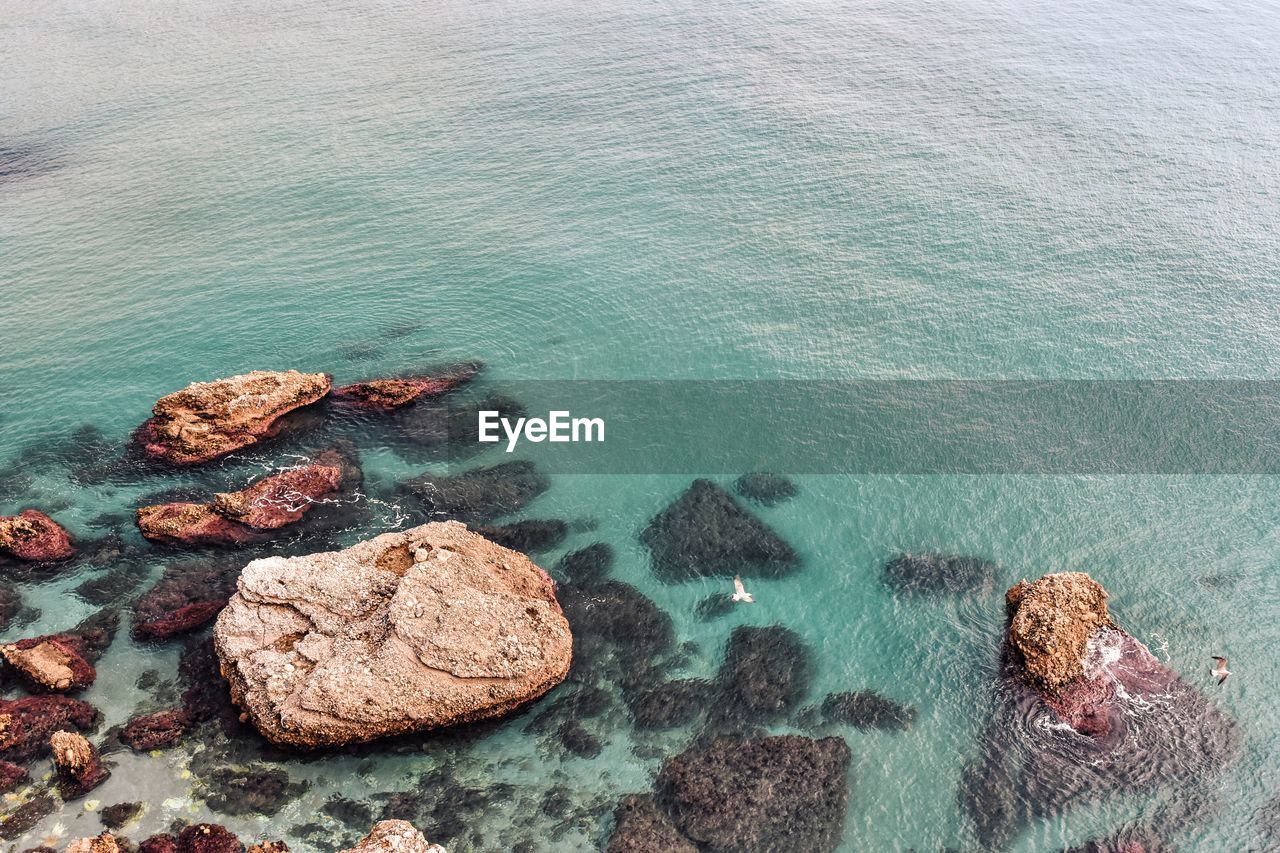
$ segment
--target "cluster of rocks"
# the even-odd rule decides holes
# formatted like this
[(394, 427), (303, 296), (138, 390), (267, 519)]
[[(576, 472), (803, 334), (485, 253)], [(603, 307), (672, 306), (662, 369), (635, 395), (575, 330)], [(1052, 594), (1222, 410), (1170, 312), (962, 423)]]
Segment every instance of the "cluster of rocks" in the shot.
[[(247, 846), (226, 828), (215, 824), (191, 824), (173, 834), (153, 835), (135, 846), (125, 838), (106, 832), (91, 838), (80, 838), (69, 843), (63, 853), (181, 853), (289, 853), (290, 847), (283, 841), (258, 841)], [(363, 840), (339, 853), (447, 853), (442, 846), (429, 843), (420, 831), (407, 822), (394, 820), (377, 823)], [(37, 847), (27, 853), (54, 853), (53, 848)]]

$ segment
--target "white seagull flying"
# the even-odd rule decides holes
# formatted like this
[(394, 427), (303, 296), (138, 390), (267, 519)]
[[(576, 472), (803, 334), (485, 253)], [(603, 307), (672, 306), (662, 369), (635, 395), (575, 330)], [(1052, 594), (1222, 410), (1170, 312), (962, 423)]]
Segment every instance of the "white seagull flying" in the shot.
[(1226, 657), (1218, 656), (1211, 656), (1215, 662), (1215, 666), (1211, 672), (1212, 675), (1218, 679), (1219, 686), (1232, 674), (1228, 668), (1228, 661)]
[(734, 576), (734, 583), (735, 591), (732, 597), (732, 601), (739, 602), (754, 603), (754, 596), (746, 591), (740, 576)]

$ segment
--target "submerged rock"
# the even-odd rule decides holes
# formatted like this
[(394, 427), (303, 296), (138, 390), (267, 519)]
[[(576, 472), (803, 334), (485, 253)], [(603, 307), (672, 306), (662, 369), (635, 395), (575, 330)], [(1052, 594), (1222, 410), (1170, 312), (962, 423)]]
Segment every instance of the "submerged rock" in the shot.
[(180, 742), (195, 724), (195, 719), (191, 712), (184, 708), (172, 708), (166, 710), (133, 718), (127, 723), (121, 734), (121, 741), (135, 751), (143, 752), (173, 746)]
[(1085, 573), (1049, 574), (1034, 583), (1021, 582), (1007, 592), (1008, 619), (1000, 676), (979, 756), (964, 770), (960, 800), (974, 822), (983, 848), (1005, 847), (1030, 821), (1058, 814), (1067, 807), (1123, 793), (1146, 791), (1162, 784), (1178, 785), (1182, 799), (1193, 799), (1197, 786), (1203, 785), (1239, 752), (1241, 736), (1233, 719), (1166, 667), (1141, 643), (1114, 624), (1106, 607), (1106, 591)]
[(773, 506), (791, 498), (798, 494), (798, 489), (792, 481), (782, 475), (766, 472), (753, 472), (741, 476), (734, 483), (734, 490), (743, 497), (765, 506)]
[(251, 562), (240, 575), (238, 590), (215, 624), (215, 646), (233, 698), (268, 741), (283, 745), (324, 746), (356, 742), (502, 715), (538, 697), (566, 677), (573, 640), (548, 575), (524, 556), (496, 545), (455, 523), (434, 523), (403, 532), (389, 533), (342, 551), (290, 558), (272, 557)]
[(400, 483), (400, 491), (415, 501), (428, 518), (438, 520), (452, 519), (469, 523), (481, 523), (517, 512), (549, 487), (549, 480), (530, 461), (513, 461), (492, 466), (472, 469), (452, 476), (423, 475)]
[(242, 565), (239, 560), (220, 559), (177, 563), (167, 567), (159, 580), (135, 602), (131, 636), (139, 640), (161, 640), (190, 631), (212, 620), (229, 600)]
[(59, 793), (64, 801), (81, 797), (105, 781), (111, 773), (102, 765), (98, 751), (89, 741), (79, 734), (67, 731), (57, 731), (50, 737), (50, 747), (57, 776)]
[(669, 817), (656, 804), (650, 795), (632, 794), (623, 797), (615, 810), (615, 828), (606, 849), (607, 853), (698, 853), (698, 848), (681, 834)]
[(719, 717), (741, 717), (752, 723), (774, 722), (785, 717), (805, 698), (813, 672), (812, 662), (807, 648), (797, 633), (781, 626), (762, 627), (742, 626), (732, 631), (719, 675), (722, 698), (715, 710)]
[(635, 665), (646, 663), (656, 656), (669, 650), (674, 643), (675, 633), (671, 617), (635, 587), (619, 581), (606, 581), (592, 584), (567, 584), (560, 588), (560, 600), (575, 636), (607, 642), (627, 661)]
[(485, 525), (471, 528), (478, 534), (504, 547), (524, 553), (540, 552), (552, 549), (559, 545), (568, 534), (568, 524), (559, 520), (523, 520), (504, 525)]
[(0, 761), (0, 794), (9, 793), (29, 779), (28, 771), (23, 767), (8, 761)]
[(175, 849), (177, 853), (244, 853), (245, 848), (235, 835), (221, 825), (211, 824), (194, 824), (183, 828), (177, 835)]
[(606, 543), (595, 543), (563, 556), (555, 568), (555, 574), (573, 583), (591, 583), (601, 581), (609, 575), (615, 559), (614, 549)]
[(835, 850), (840, 841), (847, 804), (850, 752), (844, 740), (833, 737), (817, 740), (795, 735), (773, 737), (717, 740), (665, 761), (657, 780), (658, 799), (682, 834), (707, 851), (770, 853)]
[(915, 709), (886, 698), (872, 690), (829, 694), (823, 701), (821, 707), (822, 716), (826, 723), (851, 726), (862, 729), (907, 730), (913, 724), (916, 714)]
[(276, 767), (264, 767), (259, 765), (243, 769), (224, 767), (216, 769), (206, 781), (207, 791), (205, 800), (211, 810), (225, 815), (240, 816), (250, 814), (275, 815), (289, 802), (297, 798), (311, 786), (307, 781), (292, 782), (286, 770)]
[(407, 821), (399, 820), (384, 820), (374, 826), (367, 836), (355, 845), (339, 853), (445, 853), (445, 849), (439, 845), (430, 844), (420, 831)]
[(49, 516), (35, 509), (27, 509), (14, 516), (0, 516), (0, 555), (5, 554), (24, 561), (41, 562), (65, 559), (74, 555), (75, 551), (68, 533)]
[(402, 378), (377, 379), (344, 386), (334, 389), (331, 395), (339, 402), (359, 408), (384, 411), (399, 409), (422, 398), (439, 396), (470, 382), (479, 372), (482, 366), (476, 362), (464, 362), (445, 367), (425, 375)]
[(887, 587), (896, 592), (911, 595), (947, 594), (960, 595), (991, 592), (995, 589), (1000, 570), (998, 564), (980, 557), (934, 554), (900, 554), (887, 561), (883, 567), (882, 580)]
[(774, 577), (787, 575), (799, 565), (799, 556), (794, 549), (765, 524), (744, 508), (719, 486), (709, 480), (698, 479), (679, 498), (655, 517), (641, 534), (641, 540), (651, 551), (655, 573), (666, 583), (710, 576), (731, 577), (735, 575)]
[(90, 730), (98, 723), (99, 713), (92, 705), (67, 697), (54, 695), (40, 695), (0, 701), (0, 759), (17, 762), (23, 762), (47, 753), (50, 736), (57, 731)]
[(412, 445), (423, 450), (445, 451), (454, 456), (468, 452), (477, 452), (497, 445), (478, 442), (478, 414), (481, 410), (498, 412), (500, 417), (513, 421), (527, 415), (524, 406), (516, 400), (500, 395), (488, 395), (483, 400), (453, 403), (437, 400), (427, 400), (397, 413), (397, 422), (402, 432)]
[(174, 464), (183, 465), (203, 463), (251, 445), (278, 433), (284, 415), (316, 402), (329, 393), (331, 382), (327, 374), (306, 374), (291, 370), (282, 372), (258, 371), (209, 382), (196, 382), (177, 392), (162, 397), (153, 407), (153, 417), (142, 425), (134, 438), (148, 456)]
[(144, 805), (140, 802), (121, 802), (102, 808), (99, 815), (103, 825), (110, 829), (120, 829), (140, 816), (144, 810)]
[(0, 822), (0, 839), (10, 840), (18, 838), (35, 827), (42, 820), (56, 809), (58, 804), (55, 798), (46, 794), (41, 794), (19, 805)]
[(629, 691), (624, 695), (637, 730), (656, 730), (669, 729), (690, 723), (706, 710), (715, 695), (715, 685), (703, 679), (684, 679), (665, 682), (655, 687)]
[(79, 637), (65, 635), (50, 635), (22, 640), (12, 644), (0, 645), (0, 658), (34, 689), (40, 691), (65, 692), (79, 690), (89, 686), (96, 678), (95, 668), (84, 656), (83, 644)]
[(285, 470), (264, 478), (237, 492), (216, 494), (208, 503), (178, 502), (139, 507), (136, 514), (139, 531), (149, 540), (179, 546), (232, 545), (261, 541), (271, 536), (273, 532), (302, 520), (305, 514), (313, 508), (325, 503), (342, 489), (344, 482), (358, 480), (358, 470), (335, 449), (318, 454), (314, 463)]

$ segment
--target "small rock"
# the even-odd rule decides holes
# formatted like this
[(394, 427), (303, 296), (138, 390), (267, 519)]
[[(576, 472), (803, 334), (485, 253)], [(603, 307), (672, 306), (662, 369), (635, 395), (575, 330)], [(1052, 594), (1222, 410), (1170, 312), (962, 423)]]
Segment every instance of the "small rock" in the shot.
[(59, 731), (51, 735), (50, 746), (58, 779), (58, 789), (63, 800), (67, 801), (81, 797), (105, 781), (111, 773), (102, 765), (97, 749), (81, 735), (73, 732)]
[(441, 845), (430, 844), (420, 831), (407, 821), (399, 820), (384, 820), (375, 825), (367, 836), (353, 847), (340, 851), (340, 853), (447, 853)]
[(20, 560), (41, 562), (65, 559), (75, 555), (75, 550), (67, 532), (47, 515), (34, 509), (27, 509), (15, 516), (0, 516), (0, 554), (7, 554)]
[(0, 657), (34, 688), (42, 691), (65, 692), (83, 689), (93, 683), (96, 677), (95, 668), (85, 659), (79, 638), (63, 635), (49, 635), (20, 641), (0, 646)]

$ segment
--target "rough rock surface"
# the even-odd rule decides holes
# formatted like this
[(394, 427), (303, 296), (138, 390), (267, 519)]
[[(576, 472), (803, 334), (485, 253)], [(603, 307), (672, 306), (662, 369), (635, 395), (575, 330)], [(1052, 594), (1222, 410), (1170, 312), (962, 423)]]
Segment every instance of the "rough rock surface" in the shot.
[(179, 853), (244, 853), (245, 848), (235, 835), (221, 825), (213, 824), (194, 824), (183, 828), (177, 835), (175, 850)]
[(850, 752), (844, 740), (834, 737), (817, 740), (795, 735), (773, 737), (717, 740), (665, 761), (657, 780), (658, 799), (681, 832), (703, 850), (724, 853), (746, 851), (757, 853), (788, 853), (792, 851), (831, 851), (839, 844), (847, 804)]
[(290, 412), (318, 401), (330, 392), (331, 380), (327, 374), (306, 374), (291, 370), (282, 372), (258, 371), (209, 382), (198, 382), (160, 399), (153, 408), (153, 416), (138, 430), (137, 441), (147, 455), (167, 462), (182, 465), (206, 462), (251, 445), (276, 433), (282, 417)]
[(28, 771), (22, 766), (6, 761), (0, 761), (0, 794), (8, 793), (29, 779)]
[(147, 751), (176, 745), (191, 729), (195, 723), (194, 716), (184, 708), (173, 708), (133, 718), (125, 726), (120, 737), (121, 741), (135, 751)]
[(67, 731), (57, 731), (50, 737), (50, 747), (57, 775), (59, 792), (64, 801), (81, 797), (105, 781), (110, 774), (102, 765), (98, 751), (83, 735)]
[(88, 730), (98, 723), (98, 711), (91, 705), (68, 697), (53, 695), (23, 697), (11, 700), (0, 700), (0, 759), (21, 762), (47, 753), (51, 733), (62, 730)]
[(38, 510), (27, 509), (14, 516), (0, 516), (0, 554), (7, 554), (15, 558), (28, 561), (48, 561), (64, 559), (73, 556), (75, 551), (67, 532), (51, 518)]
[(666, 583), (708, 576), (782, 576), (794, 570), (799, 564), (799, 557), (792, 547), (768, 526), (743, 507), (722, 488), (709, 480), (696, 480), (680, 497), (655, 517), (641, 534), (641, 540), (651, 551), (655, 573)]
[(606, 853), (684, 853), (697, 853), (698, 848), (680, 833), (671, 820), (655, 803), (651, 795), (630, 794), (622, 798), (615, 811), (615, 828), (606, 849)]
[(1100, 628), (1112, 625), (1106, 603), (1107, 594), (1100, 584), (1081, 571), (1046, 575), (1033, 584), (1022, 580), (1006, 592), (1006, 603), (1011, 619), (1008, 631), (1008, 642), (1021, 658), (1022, 671), (1030, 682), (1051, 695), (1082, 675), (1087, 644), (1091, 636)]
[(105, 832), (93, 838), (83, 838), (74, 840), (65, 848), (65, 853), (121, 853), (122, 849), (118, 844), (116, 839), (110, 832)]
[(341, 403), (372, 410), (389, 411), (401, 408), (422, 398), (435, 397), (453, 390), (471, 381), (482, 367), (476, 362), (465, 362), (449, 366), (425, 375), (411, 377), (379, 379), (343, 386), (332, 390), (333, 397)]
[(292, 558), (272, 557), (251, 562), (240, 575), (238, 590), (215, 624), (215, 647), (233, 698), (264, 736), (276, 744), (313, 747), (349, 743), (498, 716), (542, 695), (567, 675), (572, 652), (571, 633), (547, 574), (521, 554), (500, 547), (456, 523), (433, 523), (402, 532), (388, 533), (345, 550)]
[(0, 645), (0, 657), (33, 688), (39, 691), (63, 692), (83, 689), (93, 683), (96, 677), (95, 668), (84, 656), (79, 638), (65, 635), (51, 635), (21, 640), (11, 644)]
[(219, 493), (208, 503), (178, 502), (139, 507), (136, 514), (137, 524), (143, 536), (149, 540), (182, 546), (231, 545), (260, 541), (269, 537), (270, 532), (300, 521), (308, 511), (339, 492), (347, 476), (348, 464), (336, 450), (320, 453), (314, 463), (286, 470), (264, 478), (237, 492)]
[(133, 605), (134, 615), (130, 635), (139, 640), (163, 640), (192, 630), (212, 620), (226, 604), (234, 590), (235, 582), (243, 565), (243, 560), (219, 559), (176, 563), (168, 566), (157, 583), (141, 595)]
[(345, 849), (340, 853), (445, 853), (445, 849), (439, 845), (430, 844), (420, 831), (405, 820), (384, 820), (375, 825), (367, 836), (353, 847)]
[[(963, 772), (960, 801), (974, 822), (982, 849), (998, 849), (1011, 843), (1021, 829), (1034, 820), (1058, 814), (1070, 806), (1167, 785), (1179, 788), (1178, 802), (1195, 802), (1197, 786), (1204, 785), (1239, 752), (1241, 736), (1234, 720), (1154, 656), (1147, 647), (1114, 624), (1106, 609), (1106, 592), (1085, 573), (1048, 575), (1033, 583), (1021, 582), (1007, 592), (1008, 620), (999, 681), (993, 696), (991, 717), (983, 735), (979, 755)], [(1178, 822), (1196, 817), (1189, 811), (1160, 830), (1183, 830)]]
[(248, 853), (289, 853), (290, 849), (284, 841), (264, 841), (253, 845), (248, 848)]

